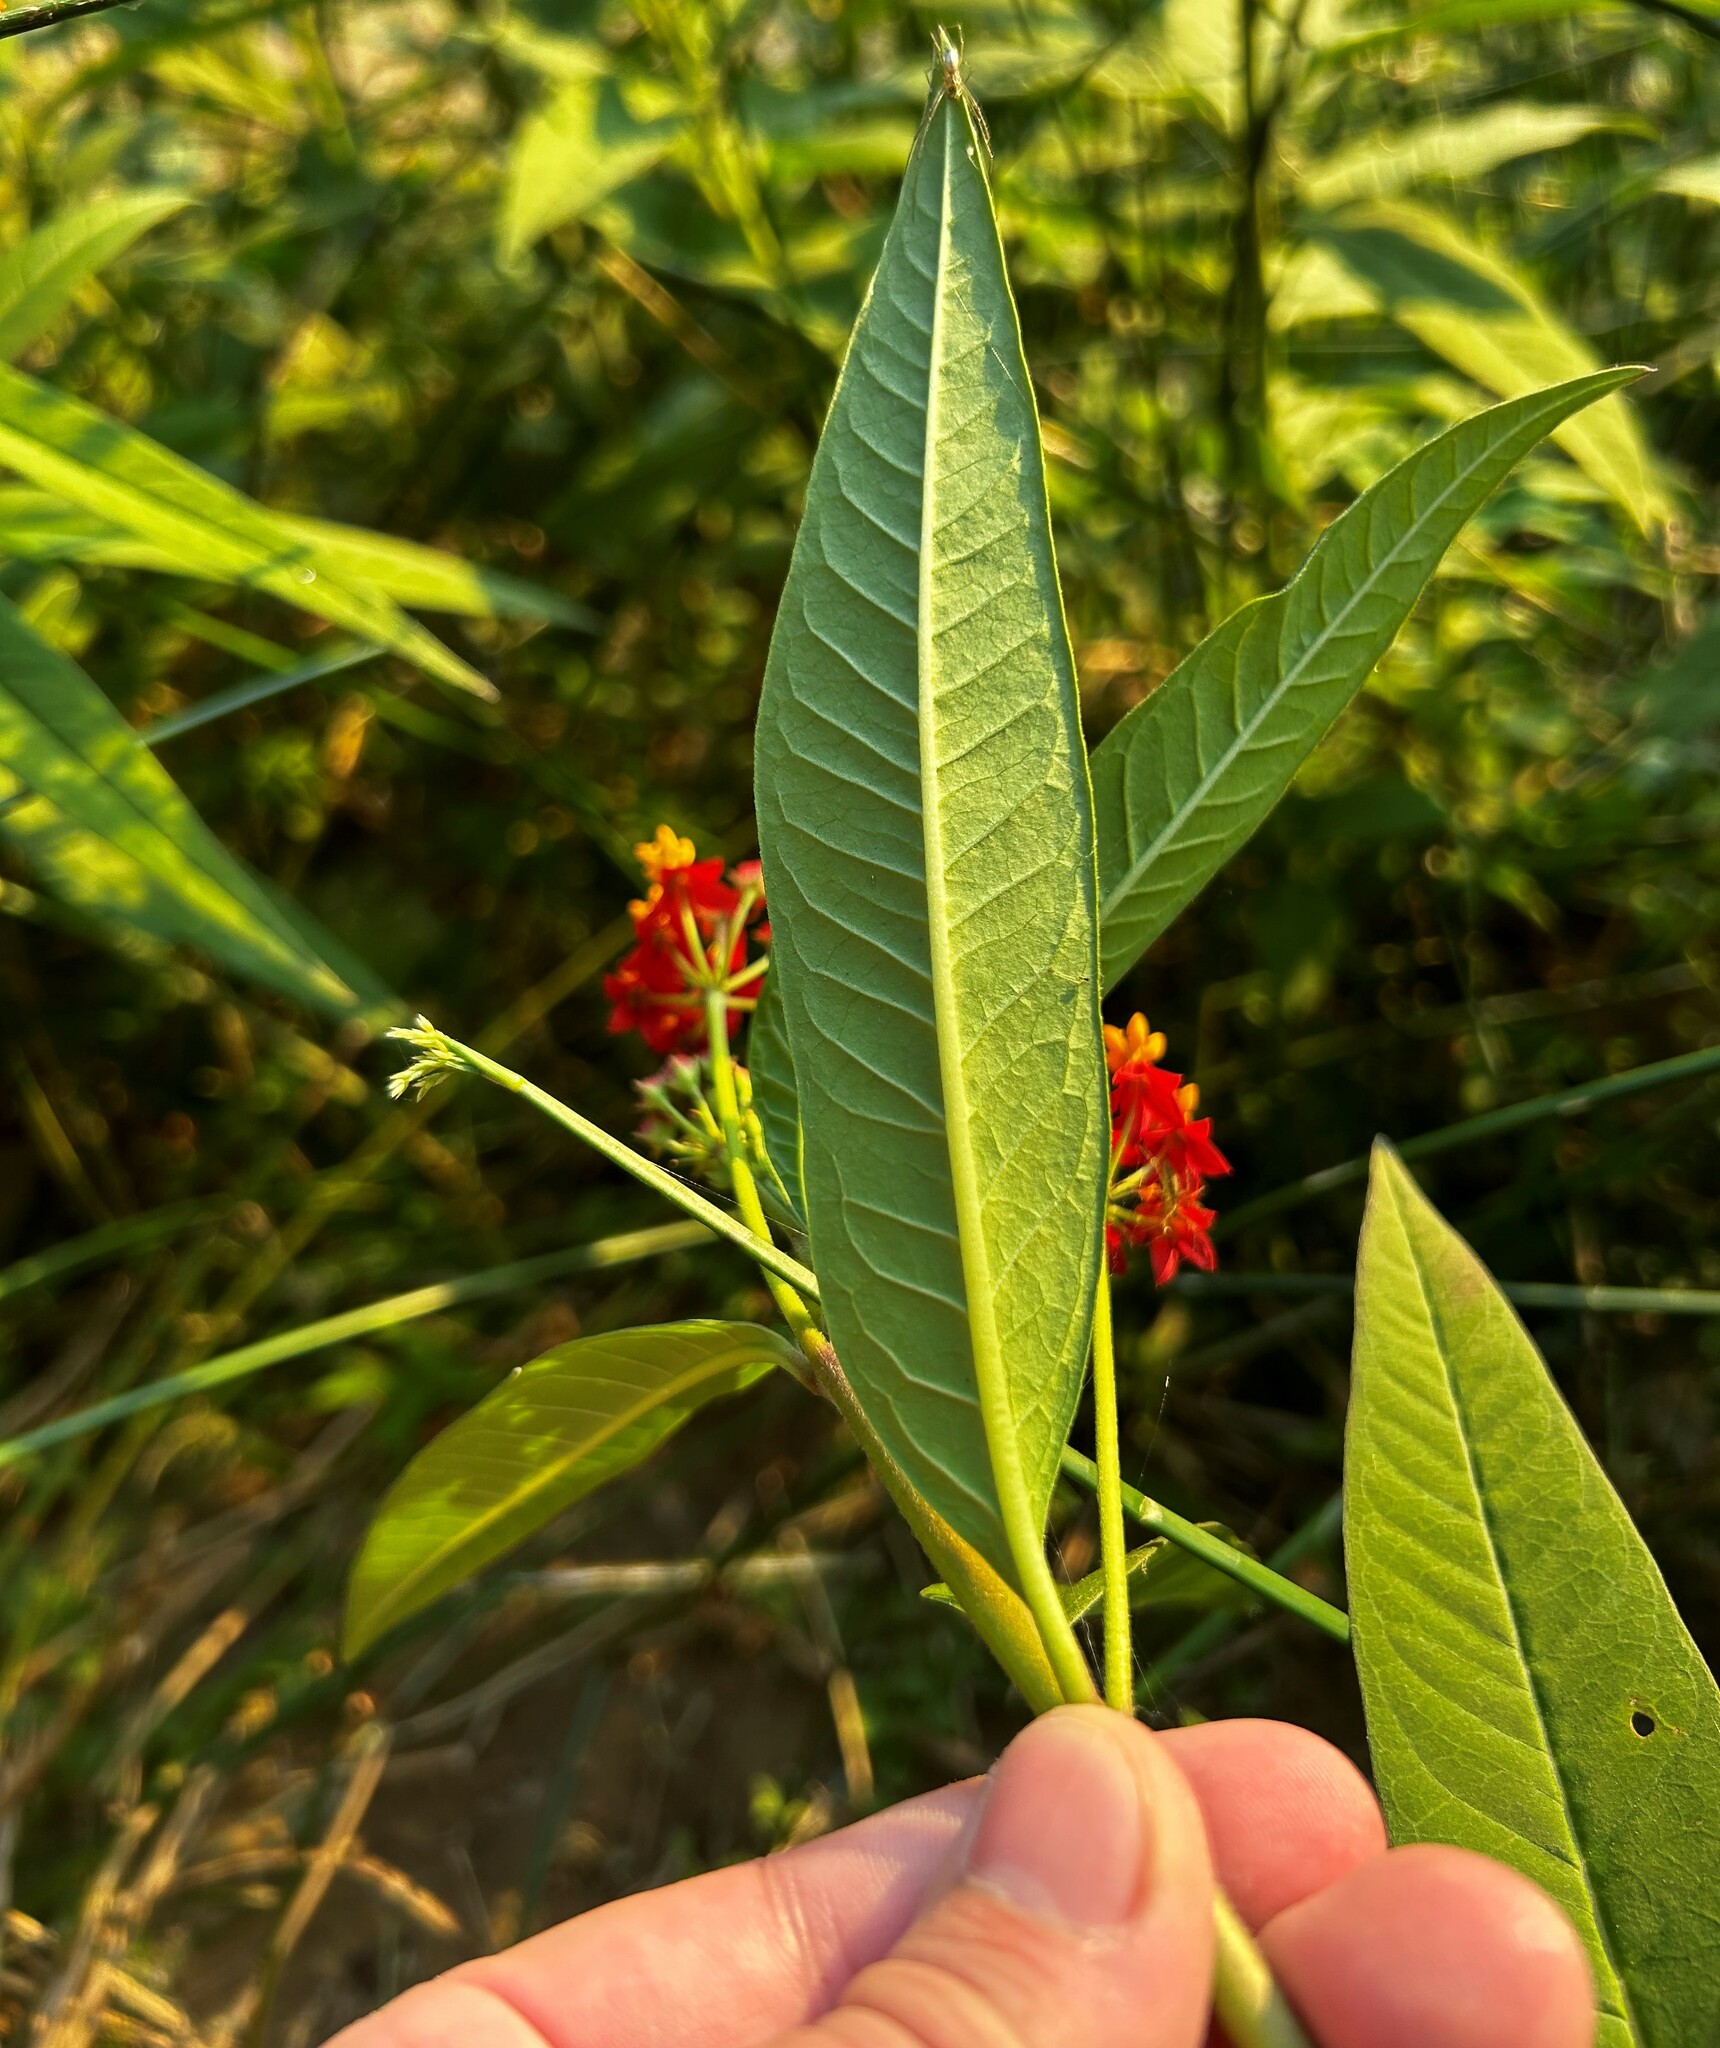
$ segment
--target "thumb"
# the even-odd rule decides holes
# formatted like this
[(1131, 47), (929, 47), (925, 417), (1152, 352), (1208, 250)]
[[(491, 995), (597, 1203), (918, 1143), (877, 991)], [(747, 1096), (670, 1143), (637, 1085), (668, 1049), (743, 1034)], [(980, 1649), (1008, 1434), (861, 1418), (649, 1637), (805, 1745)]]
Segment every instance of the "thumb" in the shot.
[(1036, 1721), (1008, 1748), (989, 1779), (954, 1882), (903, 1935), (889, 1955), (851, 1978), (838, 2004), (816, 2022), (779, 2036), (774, 2048), (1139, 2048), (1199, 2048), (1206, 2035), (1212, 1952), (1212, 1877), (1203, 1824), (1190, 1788), (1150, 1731), (1103, 1707), (1067, 1707)]

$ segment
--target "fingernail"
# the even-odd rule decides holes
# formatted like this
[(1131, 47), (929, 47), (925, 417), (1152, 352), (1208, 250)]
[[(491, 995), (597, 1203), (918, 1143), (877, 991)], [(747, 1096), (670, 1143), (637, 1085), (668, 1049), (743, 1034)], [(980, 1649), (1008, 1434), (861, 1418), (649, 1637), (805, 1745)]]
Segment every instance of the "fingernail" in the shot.
[(1129, 1739), (1128, 1724), (1101, 1708), (1059, 1710), (1036, 1722), (1018, 1737), (997, 1765), (967, 1856), (967, 1879), (1001, 1895), (1024, 1913), (1081, 1929), (1116, 1926), (1134, 1916), (1147, 1884), (1151, 1829), (1135, 1772), (1122, 1744)]

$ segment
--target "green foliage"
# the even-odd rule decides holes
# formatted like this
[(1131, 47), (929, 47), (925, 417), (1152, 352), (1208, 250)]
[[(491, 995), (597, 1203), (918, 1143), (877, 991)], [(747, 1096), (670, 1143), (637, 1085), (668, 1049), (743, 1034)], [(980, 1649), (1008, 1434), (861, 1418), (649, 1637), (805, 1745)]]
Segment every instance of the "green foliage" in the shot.
[(351, 1015), (360, 999), (320, 953), (306, 919), (288, 912), (228, 854), (196, 816), (170, 778), (79, 668), (33, 632), (12, 606), (0, 598), (0, 828), (66, 901), (123, 930), (136, 929), (164, 942), (196, 944), (234, 974), (280, 991), (316, 1010)]
[(696, 1320), (574, 1340), (517, 1371), (410, 1463), (380, 1507), (352, 1573), (344, 1640), (348, 1658), (510, 1549), (601, 1484), (636, 1465), (709, 1401), (744, 1390), (777, 1366), (794, 1365), (794, 1350), (777, 1333), (752, 1325)]
[(1115, 726), (1093, 758), (1105, 986), (1114, 985), (1260, 824), (1289, 787), (1296, 772), (1384, 655), (1457, 534), (1533, 444), (1567, 418), (1632, 375), (1611, 370), (1492, 409), (1445, 432), (1395, 468), (1328, 528), (1287, 590), (1237, 610), (1148, 700)]
[(192, 196), (182, 189), (145, 187), (120, 192), (57, 215), (0, 258), (0, 360), (13, 363), (59, 318), (83, 286), (151, 227), (181, 210)]
[(753, 1104), (762, 1128), (767, 1156), (780, 1180), (791, 1210), (789, 1221), (803, 1230), (806, 1208), (803, 1178), (802, 1133), (794, 1073), (783, 1019), (779, 977), (767, 974), (748, 1033), (746, 1051), (753, 1093)]
[(1672, 1604), (1659, 1571), (1494, 1280), (1383, 1144), (1377, 1149), (1358, 1269), (1354, 1379), (1345, 1461), (1345, 1534), (1354, 1631), (1375, 1773), (1395, 1841), (1453, 1841), (1511, 1862), (1557, 1898), (1582, 1934), (1596, 1978), (1604, 2048), (1703, 2048), (1720, 2022), (1720, 1949), (1710, 1905), (1720, 1876), (1720, 1692)]
[(1024, 1573), (1023, 1530), (1035, 1553), (1083, 1373), (1098, 1257), (1105, 1133), (1097, 1003), (1090, 815), (1072, 672), (1055, 574), (1033, 406), (989, 198), (965, 107), (945, 98), (928, 120), (824, 432), (767, 669), (758, 740), (757, 799), (775, 954), (801, 1107), (807, 1218), (831, 1333), (857, 1394), (891, 1453), (938, 1512), (1008, 1576)]

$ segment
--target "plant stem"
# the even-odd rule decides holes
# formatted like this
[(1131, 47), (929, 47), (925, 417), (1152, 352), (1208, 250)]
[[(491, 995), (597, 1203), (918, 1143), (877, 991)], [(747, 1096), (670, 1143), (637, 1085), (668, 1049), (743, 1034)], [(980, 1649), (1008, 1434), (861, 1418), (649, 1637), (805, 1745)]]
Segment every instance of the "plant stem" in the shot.
[(817, 1279), (807, 1268), (652, 1161), (520, 1075), (473, 1048), (437, 1032), (438, 1049), (445, 1049), (450, 1067), (469, 1070), (524, 1099), (644, 1185), (673, 1203), (716, 1235), (748, 1252), (764, 1270), (805, 1295), (818, 1296)]
[(1133, 1658), (1126, 1547), (1121, 1490), (1120, 1444), (1109, 1270), (1102, 1259), (1096, 1293), (1093, 1332), (1093, 1381), (1103, 1598), (1105, 1696), (1108, 1705), (1123, 1713), (1133, 1713)]
[(1214, 2012), (1235, 2048), (1312, 2048), (1312, 2044), (1275, 1982), (1263, 1956), (1223, 1890), (1214, 1885), (1215, 1950), (1214, 1965)]
[[(1260, 1598), (1313, 1625), (1335, 1641), (1349, 1643), (1350, 1623), (1344, 1612), (1303, 1587), (1127, 1485), (1118, 1484), (1123, 1508), (1138, 1524), (1171, 1541), (1257, 1594)], [(1102, 1485), (1100, 1467), (1070, 1447), (1062, 1453), (1063, 1473), (1098, 1493)]]

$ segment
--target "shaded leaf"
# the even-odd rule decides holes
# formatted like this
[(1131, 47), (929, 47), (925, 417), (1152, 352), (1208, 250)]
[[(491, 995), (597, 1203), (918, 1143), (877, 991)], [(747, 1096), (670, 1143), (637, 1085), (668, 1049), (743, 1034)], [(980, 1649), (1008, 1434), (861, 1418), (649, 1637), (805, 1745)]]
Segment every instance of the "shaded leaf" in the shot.
[(521, 1368), (415, 1457), (384, 1499), (352, 1572), (344, 1628), (344, 1655), (355, 1656), (385, 1632), (494, 1560), (598, 1486), (640, 1462), (702, 1406), (754, 1383), (777, 1365), (796, 1367), (799, 1355), (777, 1333), (749, 1324), (693, 1320), (574, 1340)]
[(832, 1335), (861, 1402), (891, 1453), (940, 1515), (1014, 1581), (999, 1500), (1018, 1530), (1043, 1519), (1082, 1379), (1098, 1258), (1106, 1139), (1086, 769), (1049, 529), (1038, 427), (991, 207), (965, 109), (945, 99), (924, 131), (824, 429), (767, 666), (757, 739), (757, 805), (780, 991), (801, 1104), (809, 1233)]
[(767, 1154), (788, 1198), (791, 1222), (804, 1229), (805, 1207), (802, 1168), (802, 1136), (794, 1073), (775, 974), (766, 973), (746, 1041), (754, 1107), (762, 1127)]
[(1265, 818), (1305, 759), (1382, 658), (1457, 533), (1526, 451), (1568, 416), (1635, 374), (1614, 369), (1489, 409), (1437, 436), (1385, 476), (1328, 528), (1289, 587), (1238, 610), (1107, 736), (1092, 759), (1099, 860), (1104, 986), (1112, 986)]
[(314, 549), (237, 491), (128, 426), (14, 369), (0, 366), (0, 461), (36, 485), (176, 558), (182, 571), (252, 586), (384, 646), (445, 682), (492, 699), (496, 693), (488, 682), (378, 591), (348, 588), (320, 564)]
[(171, 187), (128, 190), (61, 213), (36, 229), (0, 259), (0, 360), (15, 361), (60, 315), (82, 285), (154, 225), (192, 202), (192, 194)]
[(1720, 2024), (1720, 1928), (1712, 1906), (1720, 1881), (1720, 1694), (1673, 1606), (1659, 1572), (1498, 1286), (1383, 1143), (1377, 1146), (1358, 1266), (1354, 1373), (1345, 1460), (1346, 1559), (1354, 1638), (1376, 1778), (1395, 1842), (1439, 1840), (1483, 1851), (1520, 1869), (1557, 1899), (1583, 1937), (1597, 1984), (1601, 2048), (1704, 2048)]
[(289, 912), (221, 846), (118, 712), (74, 663), (36, 635), (12, 606), (0, 599), (0, 829), (55, 892), (80, 909), (165, 942), (195, 944), (229, 971), (320, 1009), (345, 1014), (357, 1007), (355, 992), (324, 958), (321, 936), (297, 907)]

